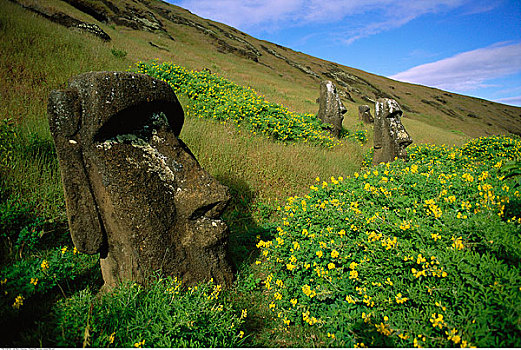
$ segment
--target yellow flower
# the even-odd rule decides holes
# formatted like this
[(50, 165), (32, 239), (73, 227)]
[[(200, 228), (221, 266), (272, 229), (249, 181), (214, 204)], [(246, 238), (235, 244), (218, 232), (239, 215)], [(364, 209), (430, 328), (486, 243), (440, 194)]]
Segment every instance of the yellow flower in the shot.
[(49, 264), (47, 260), (43, 260), (41, 264), (42, 271), (43, 270), (45, 270), (49, 268)]
[(241, 319), (244, 318), (248, 317), (247, 316), (247, 309), (243, 309), (241, 313)]
[(395, 298), (397, 304), (401, 304), (405, 303), (408, 299), (409, 298), (404, 297), (403, 298), (401, 293), (398, 293)]
[(22, 295), (18, 295), (15, 299), (15, 301), (12, 306), (13, 308), (18, 309), (23, 305), (24, 297)]
[(334, 250), (331, 252), (331, 257), (333, 258), (337, 258), (339, 255), (338, 251)]
[(320, 259), (323, 255), (323, 252), (321, 251), (317, 251), (316, 254)]
[(35, 286), (36, 286), (38, 282), (38, 278), (31, 278), (30, 283), (34, 285)]
[(67, 247), (66, 245), (65, 248), (64, 246), (61, 250), (61, 253), (62, 255), (66, 253), (68, 248)]
[(441, 330), (445, 323), (443, 319), (443, 315), (439, 314), (438, 314), (437, 318), (435, 313), (431, 315), (430, 322), (432, 323), (433, 328), (439, 327)]
[(328, 265), (328, 269), (331, 270), (335, 268), (335, 264), (333, 263), (329, 263)]
[(115, 338), (114, 339), (115, 333), (114, 331), (109, 337), (109, 344), (112, 344), (114, 342)]
[(358, 272), (355, 270), (351, 270), (349, 275), (349, 279), (357, 279), (358, 277)]
[(296, 305), (298, 301), (296, 301), (298, 300), (294, 298), (290, 300), (290, 302), (294, 307)]
[(138, 348), (142, 348), (143, 344), (144, 346), (145, 340), (142, 340), (144, 341), (134, 343), (134, 347)]
[(240, 331), (238, 336), (239, 338), (243, 338), (244, 334), (245, 334), (244, 331)]
[(356, 300), (354, 299), (349, 295), (347, 296), (346, 297), (346, 301), (351, 304), (356, 304)]
[(464, 249), (464, 246), (462, 241), (462, 237), (455, 238), (453, 235), (451, 239), (453, 242), (452, 247), (458, 250), (460, 250)]

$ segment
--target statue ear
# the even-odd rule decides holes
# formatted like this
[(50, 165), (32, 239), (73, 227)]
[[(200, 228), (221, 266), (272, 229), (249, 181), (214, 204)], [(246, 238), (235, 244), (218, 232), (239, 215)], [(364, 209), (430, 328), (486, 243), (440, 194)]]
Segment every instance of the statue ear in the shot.
[(62, 182), (64, 190), (69, 226), (73, 242), (79, 251), (89, 254), (93, 254), (100, 251), (105, 241), (105, 233), (83, 159), (82, 145), (78, 135), (81, 117), (81, 106), (77, 92), (70, 89), (51, 92), (48, 103), (48, 113), (50, 130), (54, 140), (60, 165)]

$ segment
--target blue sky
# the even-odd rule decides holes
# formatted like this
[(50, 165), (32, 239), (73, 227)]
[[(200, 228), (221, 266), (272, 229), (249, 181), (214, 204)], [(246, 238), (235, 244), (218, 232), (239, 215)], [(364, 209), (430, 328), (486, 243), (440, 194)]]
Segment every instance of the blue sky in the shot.
[(230, 25), (255, 37), (279, 44), (310, 55), (398, 80), (420, 84), (517, 106), (521, 106), (521, 0), (304, 0), (168, 0), (174, 4), (183, 7), (200, 16)]

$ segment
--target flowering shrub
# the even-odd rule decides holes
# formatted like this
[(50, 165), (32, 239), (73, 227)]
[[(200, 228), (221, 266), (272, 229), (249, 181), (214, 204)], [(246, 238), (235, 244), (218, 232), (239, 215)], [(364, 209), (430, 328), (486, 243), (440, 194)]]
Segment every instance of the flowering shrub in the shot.
[(288, 329), (294, 324), (317, 328), (329, 337), (332, 346), (469, 347), (521, 347), (521, 260), (520, 212), (509, 209), (511, 201), (519, 201), (521, 195), (497, 174), (504, 160), (521, 158), (521, 141), (505, 137), (491, 137), (474, 140), (459, 148), (420, 145), (409, 147), (410, 161), (379, 165), (363, 173), (346, 178), (331, 178), (329, 182), (317, 179), (306, 197), (290, 197), (280, 210), (282, 219), (274, 239), (257, 242), (262, 254), (257, 262), (266, 275), (263, 282), (268, 298), (268, 307), (280, 321), (281, 328)]
[(54, 287), (58, 286), (62, 288), (61, 284), (67, 283), (73, 280), (89, 269), (98, 265), (99, 256), (95, 255), (93, 256), (80, 253), (74, 248), (70, 248), (63, 246), (40, 255), (20, 260), (10, 265), (3, 267), (0, 271), (0, 316), (4, 316), (13, 311), (18, 310), (23, 307), (24, 301), (29, 300), (33, 296), (37, 294), (44, 294)]
[(222, 299), (220, 286), (209, 283), (185, 289), (176, 278), (157, 279), (146, 288), (134, 283), (125, 283), (118, 286), (111, 292), (103, 295), (99, 298), (87, 289), (70, 298), (61, 300), (55, 308), (54, 317), (57, 323), (56, 334), (57, 346), (76, 347), (86, 346), (99, 347), (124, 347), (128, 348), (153, 347), (169, 348), (174, 347), (238, 347), (245, 338), (241, 327), (247, 315), (247, 310), (236, 311)]
[[(214, 119), (224, 122), (231, 122), (243, 126), (255, 134), (262, 134), (284, 142), (297, 141), (314, 143), (329, 147), (333, 147), (340, 142), (323, 131), (322, 123), (315, 115), (294, 113), (282, 106), (267, 101), (252, 89), (247, 87), (242, 87), (215, 74), (204, 71), (200, 72), (190, 71), (183, 67), (170, 63), (159, 64), (154, 61), (150, 63), (140, 62), (136, 64), (135, 72), (144, 73), (164, 81), (171, 85), (174, 91), (188, 97), (191, 101), (184, 113), (188, 115)], [(359, 133), (354, 136), (358, 139), (365, 139), (365, 134)]]

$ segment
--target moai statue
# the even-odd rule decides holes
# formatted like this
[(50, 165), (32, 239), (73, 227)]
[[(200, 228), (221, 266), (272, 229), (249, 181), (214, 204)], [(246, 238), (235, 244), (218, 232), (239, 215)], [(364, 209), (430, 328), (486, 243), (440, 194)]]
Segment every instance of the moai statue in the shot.
[(343, 114), (345, 114), (347, 110), (339, 98), (335, 85), (331, 81), (327, 80), (328, 81), (322, 81), (320, 85), (319, 110), (317, 116), (317, 117), (325, 123), (330, 125), (328, 129), (333, 136), (339, 138), (342, 128)]
[(395, 100), (386, 98), (380, 98), (376, 101), (375, 108), (374, 133), (374, 153), (372, 165), (376, 165), (382, 162), (388, 162), (393, 161), (396, 157), (400, 159), (406, 160), (407, 156), (405, 148), (411, 144), (412, 140), (402, 124), (400, 118), (403, 112), (398, 104)]
[(367, 105), (360, 105), (359, 108), (359, 120), (365, 123), (374, 123), (374, 119), (372, 115), (371, 116), (370, 107)]
[(100, 253), (102, 274), (105, 282), (104, 289), (110, 288), (123, 279), (143, 283), (150, 273), (159, 270), (165, 275), (175, 275), (189, 284), (213, 278), (216, 283), (230, 285), (234, 273), (227, 257), (228, 228), (220, 217), (230, 197), (228, 189), (219, 183), (202, 168), (188, 148), (178, 137), (184, 122), (183, 110), (170, 86), (166, 83), (146, 75), (120, 72), (90, 72), (73, 78), (66, 89), (51, 92), (48, 108), (50, 128), (55, 143), (62, 176), (70, 231), (74, 243), (79, 251), (89, 254)]

